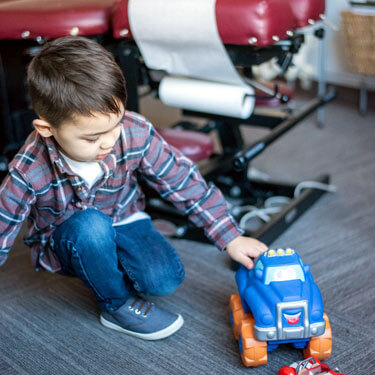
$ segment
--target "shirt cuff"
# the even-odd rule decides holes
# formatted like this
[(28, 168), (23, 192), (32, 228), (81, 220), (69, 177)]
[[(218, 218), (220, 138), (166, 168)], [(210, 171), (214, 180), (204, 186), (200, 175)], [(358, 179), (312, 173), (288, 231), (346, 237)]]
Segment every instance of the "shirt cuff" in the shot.
[(240, 228), (234, 218), (229, 214), (224, 216), (214, 221), (214, 222), (209, 228), (205, 229), (205, 233), (208, 238), (212, 241), (219, 250), (224, 251), (227, 245), (233, 240), (239, 236), (244, 234), (244, 230)]

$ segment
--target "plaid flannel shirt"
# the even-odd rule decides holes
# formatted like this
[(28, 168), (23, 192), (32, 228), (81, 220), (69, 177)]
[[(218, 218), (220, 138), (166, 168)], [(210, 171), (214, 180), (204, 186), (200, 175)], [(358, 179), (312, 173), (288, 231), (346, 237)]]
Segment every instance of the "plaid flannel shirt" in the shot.
[(23, 241), (31, 248), (32, 265), (38, 269), (40, 265), (51, 272), (59, 271), (61, 266), (53, 250), (53, 241), (52, 236), (54, 229), (78, 211), (88, 208), (95, 208), (112, 218), (114, 223), (145, 209), (145, 198), (136, 176), (141, 175), (152, 188), (186, 214), (193, 223), (199, 227), (203, 227), (206, 235), (222, 251), (230, 241), (243, 233), (229, 212), (227, 205), (220, 191), (212, 184), (207, 185), (195, 165), (178, 150), (165, 142), (152, 125), (141, 115), (127, 111), (122, 122), (121, 134), (109, 156), (100, 163), (105, 175), (90, 189), (82, 178), (74, 174), (60, 153), (53, 137), (43, 138), (34, 130), (29, 136), (23, 146), (9, 165), (9, 171), (0, 188), (0, 266), (4, 263), (24, 220), (27, 219), (27, 233)]

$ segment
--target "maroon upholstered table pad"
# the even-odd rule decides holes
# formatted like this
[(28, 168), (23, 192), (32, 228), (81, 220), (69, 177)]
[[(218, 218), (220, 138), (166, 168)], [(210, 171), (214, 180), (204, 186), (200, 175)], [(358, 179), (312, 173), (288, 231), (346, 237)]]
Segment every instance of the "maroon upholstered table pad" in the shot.
[[(128, 0), (59, 0), (55, 1), (45, 0), (0, 0), (0, 39), (54, 38), (67, 35), (86, 35), (103, 34), (111, 31), (116, 38), (132, 37), (128, 16)], [(216, 0), (216, 18), (219, 34), (224, 44), (249, 45), (266, 46), (288, 37), (288, 32), (319, 19), (320, 14), (324, 13), (325, 0)]]

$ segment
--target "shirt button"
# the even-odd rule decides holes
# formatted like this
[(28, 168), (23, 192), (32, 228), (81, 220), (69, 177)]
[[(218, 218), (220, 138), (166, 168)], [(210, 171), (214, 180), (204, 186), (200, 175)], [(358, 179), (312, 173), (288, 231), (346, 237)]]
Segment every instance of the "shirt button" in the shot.
[(79, 191), (82, 191), (83, 190), (82, 186), (80, 186), (76, 189)]

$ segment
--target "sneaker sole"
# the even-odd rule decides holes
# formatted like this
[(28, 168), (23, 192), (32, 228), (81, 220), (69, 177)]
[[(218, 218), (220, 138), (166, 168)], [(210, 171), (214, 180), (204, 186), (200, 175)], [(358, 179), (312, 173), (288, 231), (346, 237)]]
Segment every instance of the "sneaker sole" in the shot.
[(107, 320), (100, 314), (100, 321), (102, 325), (106, 327), (126, 334), (146, 340), (158, 340), (163, 339), (175, 333), (181, 328), (184, 323), (182, 316), (178, 313), (178, 318), (169, 326), (163, 329), (156, 332), (145, 334), (147, 333), (140, 333), (128, 330), (125, 329)]

